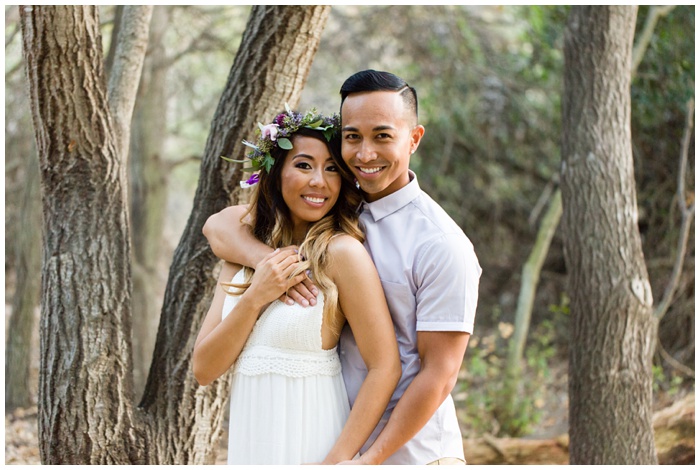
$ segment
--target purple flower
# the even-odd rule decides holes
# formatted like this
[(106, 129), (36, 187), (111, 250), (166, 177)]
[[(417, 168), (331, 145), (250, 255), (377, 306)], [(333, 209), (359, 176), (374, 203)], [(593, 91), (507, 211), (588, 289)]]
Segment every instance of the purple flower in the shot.
[(264, 126), (263, 126), (261, 130), (261, 138), (266, 139), (268, 136), (271, 141), (275, 141), (278, 133), (279, 132), (279, 128), (277, 124), (269, 124)]
[(277, 125), (279, 127), (283, 126), (284, 120), (284, 119), (286, 116), (286, 114), (284, 113), (279, 113), (273, 121), (273, 123)]
[(250, 187), (258, 183), (260, 179), (260, 174), (258, 173), (254, 173), (245, 181), (241, 181), (240, 184), (243, 189), (249, 188)]

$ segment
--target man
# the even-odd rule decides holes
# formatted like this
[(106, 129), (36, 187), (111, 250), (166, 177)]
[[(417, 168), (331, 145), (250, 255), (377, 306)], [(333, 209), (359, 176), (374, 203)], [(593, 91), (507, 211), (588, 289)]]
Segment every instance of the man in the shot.
[[(410, 155), (418, 148), (425, 130), (417, 121), (417, 98), (415, 90), (404, 81), (391, 73), (366, 70), (355, 74), (346, 80), (341, 89), (342, 155), (366, 195), (361, 219), (367, 238), (365, 245), (378, 270), (395, 327), (402, 363), (402, 376), (383, 417), (361, 452), (361, 458), (348, 464), (395, 464), (464, 463), (461, 434), (450, 393), (455, 385), (473, 326), (481, 271), (471, 243), (454, 221), (426, 194), (420, 190), (415, 174), (409, 170)], [(247, 241), (241, 246), (240, 218), (243, 212), (240, 208), (228, 208), (208, 220), (203, 230), (217, 256), (253, 266), (268, 251)], [(350, 329), (346, 326), (340, 338), (340, 352), (343, 374), (351, 406), (367, 371)], [(307, 284), (289, 295), (304, 305), (314, 302), (312, 285)]]

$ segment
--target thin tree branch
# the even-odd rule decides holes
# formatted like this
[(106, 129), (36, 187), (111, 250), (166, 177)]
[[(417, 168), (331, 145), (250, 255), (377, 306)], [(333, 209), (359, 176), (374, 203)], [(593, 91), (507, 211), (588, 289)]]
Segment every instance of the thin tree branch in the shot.
[(194, 162), (202, 162), (202, 156), (198, 155), (192, 155), (187, 157), (176, 160), (165, 161), (165, 165), (166, 169), (169, 172), (182, 165), (187, 163)]
[(659, 18), (664, 17), (676, 7), (672, 5), (666, 5), (664, 6), (651, 6), (648, 13), (643, 30), (640, 34), (639, 38), (634, 46), (632, 53), (632, 59), (631, 76), (635, 78), (637, 69), (643, 58), (646, 50), (652, 38), (654, 30)]
[(17, 21), (14, 29), (10, 35), (9, 37), (6, 37), (5, 46), (6, 49), (13, 41), (20, 31), (20, 25), (19, 21)]
[(6, 81), (10, 78), (19, 70), (23, 67), (23, 60), (20, 59), (12, 68), (5, 73), (5, 79)]
[(552, 193), (558, 185), (559, 181), (559, 173), (554, 173), (551, 178), (547, 183), (544, 189), (532, 210), (528, 219), (528, 224), (530, 227), (534, 227), (541, 213), (545, 206), (551, 198)]
[(136, 6), (130, 5), (124, 7), (122, 22), (118, 36), (114, 62), (108, 85), (108, 104), (117, 134), (120, 154), (125, 161), (128, 153), (128, 147), (130, 127), (137, 91), (148, 41), (149, 27), (152, 14), (153, 6)]
[(659, 322), (666, 313), (671, 305), (673, 296), (678, 285), (682, 269), (688, 242), (690, 226), (691, 226), (694, 214), (694, 196), (690, 203), (686, 202), (685, 185), (686, 172), (690, 139), (692, 134), (694, 114), (694, 99), (690, 99), (687, 104), (687, 118), (682, 140), (680, 156), (677, 195), (678, 202), (681, 215), (681, 225), (676, 257), (671, 277), (665, 290), (661, 301), (653, 313)]
[(694, 379), (694, 371), (677, 360), (666, 351), (659, 340), (658, 345), (659, 351), (663, 359), (667, 361), (673, 368)]
[(121, 25), (124, 8), (124, 5), (117, 5), (114, 10), (113, 25), (108, 53), (105, 59), (105, 67), (106, 75), (109, 79), (114, 64), (118, 40), (119, 33), (121, 29)]

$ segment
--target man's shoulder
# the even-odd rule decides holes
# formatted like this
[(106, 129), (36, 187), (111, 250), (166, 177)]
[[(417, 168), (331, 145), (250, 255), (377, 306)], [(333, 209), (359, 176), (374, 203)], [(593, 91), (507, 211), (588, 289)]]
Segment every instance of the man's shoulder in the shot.
[(422, 190), (420, 195), (412, 201), (409, 207), (411, 219), (421, 218), (434, 229), (429, 232), (434, 236), (446, 235), (451, 234), (467, 238), (462, 229), (446, 211), (443, 207), (439, 204), (426, 193)]

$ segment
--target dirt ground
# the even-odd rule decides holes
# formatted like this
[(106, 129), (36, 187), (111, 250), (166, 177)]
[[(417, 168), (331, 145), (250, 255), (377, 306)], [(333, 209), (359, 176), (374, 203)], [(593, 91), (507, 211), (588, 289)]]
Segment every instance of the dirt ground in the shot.
[[(37, 465), (41, 463), (38, 445), (37, 414), (37, 409), (35, 405), (25, 409), (18, 409), (5, 415), (5, 464), (16, 465), (24, 464)], [(544, 398), (547, 404), (544, 408), (545, 413), (539, 423), (527, 438), (536, 439), (555, 438), (567, 432), (568, 426), (568, 409), (566, 363), (552, 365), (552, 370), (555, 378), (549, 385)], [(220, 448), (217, 458), (217, 464), (226, 464), (227, 431), (229, 422), (225, 421), (223, 425), (224, 433), (219, 444)], [(32, 363), (34, 365), (30, 382), (30, 387), (37, 391), (39, 358), (38, 347), (33, 349)], [(459, 416), (460, 404), (465, 398), (456, 391), (453, 395), (456, 403)], [(6, 304), (6, 321), (11, 307)], [(470, 437), (467, 429), (463, 429), (464, 437)], [(655, 403), (655, 407), (664, 405), (661, 403)], [(35, 339), (38, 346), (38, 332)]]

